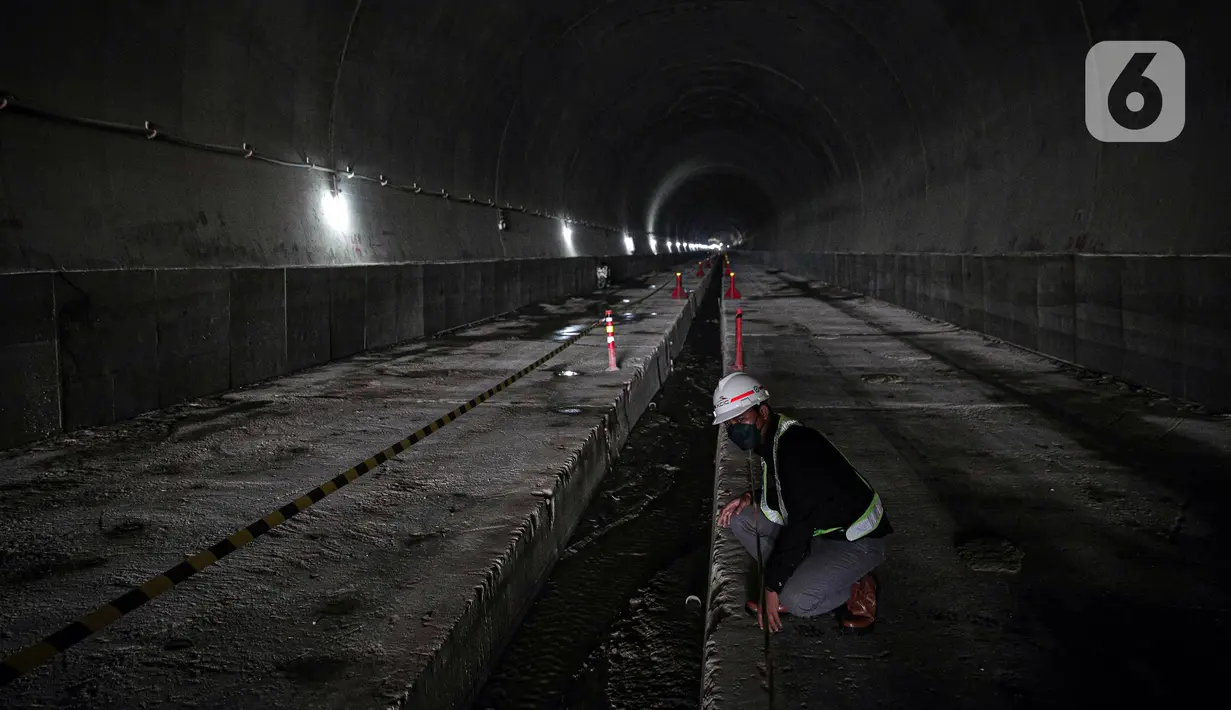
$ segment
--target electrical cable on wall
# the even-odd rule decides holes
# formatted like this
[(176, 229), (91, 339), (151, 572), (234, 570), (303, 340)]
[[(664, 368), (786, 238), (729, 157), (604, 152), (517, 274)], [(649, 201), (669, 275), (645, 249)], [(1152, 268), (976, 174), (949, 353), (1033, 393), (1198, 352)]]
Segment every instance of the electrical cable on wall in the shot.
[(148, 140), (164, 142), (185, 148), (257, 161), (281, 167), (303, 169), (323, 172), (332, 176), (331, 189), (336, 192), (336, 177), (341, 176), (355, 180), (370, 182), (411, 194), (431, 197), (504, 211), (513, 211), (545, 219), (554, 219), (613, 234), (636, 234), (640, 236), (650, 236), (648, 232), (620, 229), (583, 220), (569, 218), (507, 203), (497, 204), (493, 199), (479, 200), (469, 194), (465, 200), (453, 196), (446, 190), (425, 190), (416, 182), (406, 185), (392, 184), (386, 175), (369, 176), (356, 173), (350, 164), (344, 171), (311, 162), (310, 158), (302, 162), (293, 162), (258, 153), (253, 146), (245, 142), (238, 147), (201, 142), (170, 134), (151, 121), (144, 121), (142, 126), (69, 115), (40, 108), (18, 101), (12, 94), (0, 92), (0, 110), (52, 122), (132, 136), (142, 136)]

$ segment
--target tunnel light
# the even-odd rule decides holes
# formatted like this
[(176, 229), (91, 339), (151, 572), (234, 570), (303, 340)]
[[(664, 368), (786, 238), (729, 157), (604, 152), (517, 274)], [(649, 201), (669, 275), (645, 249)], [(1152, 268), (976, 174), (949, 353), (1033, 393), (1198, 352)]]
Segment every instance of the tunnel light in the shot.
[(634, 240), (627, 233), (623, 233), (623, 238), (626, 250), (631, 255), (634, 251), (635, 247)]
[(657, 239), (651, 234), (649, 237), (649, 244), (652, 254), (657, 255)]
[(324, 219), (329, 226), (339, 232), (347, 232), (350, 228), (350, 218), (349, 209), (345, 195), (340, 192), (325, 191), (322, 195), (322, 208)]
[(572, 240), (573, 234), (573, 230), (567, 221), (561, 220), (561, 231), (566, 253), (566, 256), (571, 257), (577, 256)]

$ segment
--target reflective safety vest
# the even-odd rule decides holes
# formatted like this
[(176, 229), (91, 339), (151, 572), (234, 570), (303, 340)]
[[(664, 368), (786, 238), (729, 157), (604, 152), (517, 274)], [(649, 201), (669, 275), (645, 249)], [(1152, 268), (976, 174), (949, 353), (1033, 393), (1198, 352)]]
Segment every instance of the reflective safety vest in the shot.
[[(786, 525), (787, 510), (779, 479), (778, 443), (781, 437), (791, 426), (798, 425), (798, 421), (783, 415), (779, 415), (779, 421), (774, 437), (772, 452), (774, 467), (774, 482), (778, 497), (778, 511), (769, 506), (767, 497), (768, 479), (768, 466), (763, 457), (761, 462), (763, 476), (760, 509), (767, 519), (779, 525)], [(847, 526), (825, 529), (816, 529), (813, 533), (814, 538), (844, 529), (847, 541), (858, 540), (875, 530), (883, 515), (883, 507), (878, 493), (856, 470), (856, 474), (873, 493), (873, 498), (869, 506), (859, 518)]]

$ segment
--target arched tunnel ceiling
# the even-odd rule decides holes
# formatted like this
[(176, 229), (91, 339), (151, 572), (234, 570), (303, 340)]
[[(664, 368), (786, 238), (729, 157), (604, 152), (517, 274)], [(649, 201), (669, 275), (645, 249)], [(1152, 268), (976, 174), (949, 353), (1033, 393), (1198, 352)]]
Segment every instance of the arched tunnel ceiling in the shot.
[[(919, 151), (918, 125), (881, 44), (902, 52), (910, 49), (883, 22), (888, 7), (869, 10), (863, 3), (798, 0), (634, 1), (534, 3), (533, 13), (517, 4), (435, 5), (426, 13), (407, 13), (401, 3), (365, 1), (357, 20), (343, 80), (340, 114), (370, 92), (374, 83), (397, 85), (399, 69), (414, 68), (409, 85), (430, 84), (431, 105), (394, 92), (382, 109), (412, 118), (406, 134), (377, 154), (408, 153), (426, 182), (443, 182), (503, 201), (565, 209), (575, 216), (639, 230), (651, 229), (652, 205), (664, 203), (667, 179), (680, 186), (679, 166), (722, 164), (760, 187), (779, 205), (804, 200), (845, 183), (859, 183), (862, 174), (903, 149)], [(897, 23), (916, 28), (942, 21), (931, 3), (900, 3), (891, 10)], [(858, 25), (882, 23), (881, 37), (871, 40)], [(447, 126), (456, 126), (455, 141), (419, 137), (448, 135)]]
[[(1052, 233), (1055, 244), (1074, 239), (1086, 226), (1072, 214), (1089, 214), (1098, 191), (1098, 149), (1083, 130), (1079, 97), (1083, 56), (1098, 32), (1193, 22), (1140, 3), (1107, 0), (989, 3), (972, 0), (642, 0), (515, 3), (456, 4), (408, 19), (403, 4), (367, 0), (354, 39), (377, 36), (379, 62), (408, 45), (415, 58), (407, 83), (432, 87), (392, 109), (420, 123), (409, 139), (421, 173), (468, 190), (636, 230), (649, 230), (668, 178), (679, 184), (679, 166), (725, 164), (765, 188), (782, 218), (780, 234), (798, 248), (824, 248), (825, 233), (804, 225), (847, 220), (839, 232), (857, 246), (879, 250), (973, 248), (980, 241), (1009, 246), (1025, 234)], [(1066, 155), (1040, 168), (1037, 154), (1059, 146)], [(364, 76), (368, 64), (350, 56), (347, 75)], [(401, 41), (398, 27), (415, 40)]]
[[(452, 147), (453, 180), (517, 203), (545, 205), (596, 221), (646, 231), (669, 178), (678, 184), (680, 165), (727, 165), (765, 189), (781, 217), (778, 237), (801, 249), (833, 247), (831, 235), (840, 234), (845, 246), (877, 251), (1045, 248), (1063, 250), (1085, 242), (1092, 214), (1113, 215), (1123, 210), (1093, 207), (1098, 200), (1117, 201), (1117, 182), (1100, 163), (1111, 160), (1084, 130), (1081, 99), (1083, 55), (1094, 41), (1125, 36), (1179, 36), (1195, 50), (1213, 47), (1194, 4), (1187, 13), (1133, 0), (1052, 0), (996, 4), (974, 0), (590, 0), (499, 7), (491, 2), (436, 11), (417, 32), (445, 62), (462, 62), (445, 106), (415, 108), (442, 113), (442, 123), (465, 127)], [(1210, 160), (1196, 140), (1173, 148), (1168, 162)], [(392, 4), (376, 4), (369, 27), (398, 12)], [(1151, 222), (1173, 219), (1200, 199), (1188, 198)], [(1121, 225), (1111, 223), (1105, 246), (1124, 236)], [(1146, 227), (1135, 228), (1134, 249), (1146, 242)]]
[(707, 170), (689, 174), (688, 178), (672, 188), (658, 208), (655, 220), (655, 234), (665, 239), (686, 243), (703, 244), (719, 233), (745, 234), (774, 225), (776, 210), (772, 199), (762, 186), (742, 172), (715, 166)]
[[(534, 198), (577, 204), (641, 228), (654, 229), (652, 204), (666, 198), (658, 190), (679, 163), (720, 161), (741, 166), (743, 172), (781, 200), (804, 199), (845, 180), (858, 179), (862, 161), (876, 160), (876, 146), (901, 144), (914, 129), (910, 120), (873, 126), (855, 115), (904, 114), (910, 109), (876, 47), (865, 39), (835, 7), (809, 1), (759, 2), (728, 0), (720, 2), (609, 2), (580, 15), (566, 30), (529, 53), (520, 67), (523, 77), (536, 77), (511, 113), (501, 156), (501, 179), (544, 161), (558, 170), (553, 181), (563, 192), (535, 194)], [(624, 204), (611, 204), (610, 195), (624, 195)]]
[[(711, 179), (715, 169), (742, 179), (775, 216), (767, 247), (803, 250), (915, 251), (1110, 250), (1158, 252), (1160, 232), (1175, 234), (1167, 250), (1213, 252), (1206, 223), (1222, 218), (1216, 178), (1227, 155), (1224, 103), (1227, 94), (1213, 0), (1176, 4), (1138, 0), (1043, 0), (1013, 3), (960, 0), (568, 0), (446, 2), (389, 0), (292, 0), (276, 3), (190, 1), (143, 6), (63, 0), (29, 5), (26, 26), (0, 34), (13, 93), (68, 113), (129, 122), (148, 115), (201, 140), (236, 145), (247, 142), (286, 159), (304, 158), (443, 190), (640, 232), (651, 229), (656, 207), (671, 203), (675, 221), (689, 210), (671, 191), (683, 188), (710, 211), (736, 204), (689, 186), (690, 180), (727, 191), (734, 182)], [(1102, 146), (1085, 132), (1081, 94), (1084, 54), (1096, 40), (1139, 37), (1175, 38), (1191, 59), (1187, 134), (1166, 147)], [(366, 216), (373, 232), (399, 232), (414, 208), (379, 204)], [(1185, 182), (1195, 188), (1157, 203), (1151, 192)], [(267, 214), (268, 229), (299, 229), (297, 219)], [(696, 214), (701, 220), (748, 219), (747, 209), (738, 215)], [(70, 10), (85, 19), (69, 26), (56, 18)]]

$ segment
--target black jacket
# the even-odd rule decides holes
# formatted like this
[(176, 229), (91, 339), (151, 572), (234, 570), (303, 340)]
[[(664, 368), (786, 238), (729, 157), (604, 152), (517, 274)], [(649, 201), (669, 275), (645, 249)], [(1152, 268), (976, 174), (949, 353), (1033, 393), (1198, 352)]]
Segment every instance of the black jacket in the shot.
[[(836, 447), (821, 432), (796, 423), (781, 436), (778, 447), (779, 478), (787, 510), (787, 525), (781, 529), (766, 563), (765, 584), (768, 589), (779, 593), (809, 551), (814, 530), (846, 527), (857, 520), (871, 504), (874, 494)], [(768, 505), (779, 511), (778, 496), (774, 481), (773, 438), (760, 444), (754, 450), (767, 464)], [(886, 513), (869, 538), (883, 537), (893, 532)], [(823, 537), (846, 542), (844, 530), (837, 530)], [(753, 504), (759, 506), (761, 493), (755, 490)]]

